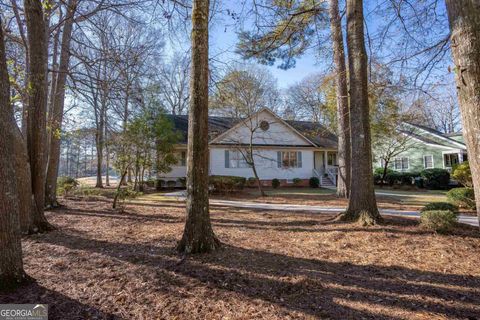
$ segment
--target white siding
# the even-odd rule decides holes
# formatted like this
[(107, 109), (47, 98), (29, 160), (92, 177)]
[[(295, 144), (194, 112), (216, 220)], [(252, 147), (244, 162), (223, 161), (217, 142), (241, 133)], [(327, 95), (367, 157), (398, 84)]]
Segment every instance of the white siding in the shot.
[[(167, 178), (165, 180), (175, 180), (178, 178), (187, 176), (186, 175), (186, 166), (172, 166), (171, 169), (173, 169), (169, 172), (167, 173), (163, 173), (162, 172), (161, 177)], [(168, 179), (168, 178), (170, 178), (172, 179)]]
[[(307, 179), (311, 177), (314, 166), (314, 149), (288, 148), (274, 148), (270, 149), (262, 148), (255, 152), (255, 156), (256, 168), (261, 180), (270, 180), (275, 178), (280, 179), (291, 179), (296, 178)], [(211, 147), (210, 152), (210, 165), (209, 167), (210, 175), (224, 175), (239, 176), (247, 178), (255, 176), (251, 168), (225, 168), (225, 150), (236, 150), (233, 148)], [(277, 151), (293, 151), (302, 152), (302, 168), (278, 168), (277, 159)], [(172, 171), (160, 175), (165, 180), (176, 180), (177, 178), (186, 176), (186, 166), (172, 166)]]
[[(252, 129), (256, 129), (253, 135), (253, 144), (260, 144), (285, 145), (303, 145), (307, 146), (311, 145), (308, 141), (294, 131), (293, 129), (286, 125), (280, 120), (276, 118), (270, 113), (266, 111), (262, 111), (257, 115), (247, 120), (245, 125), (240, 125), (231, 129), (223, 136), (218, 140), (215, 141), (216, 144), (237, 144), (241, 143), (248, 144), (250, 143), (250, 137)], [(259, 128), (259, 124), (263, 121), (267, 121), (269, 124), (269, 129), (265, 131)]]
[[(255, 160), (257, 172), (261, 180), (270, 180), (274, 178), (281, 179), (291, 179), (296, 178), (307, 179), (312, 176), (312, 170), (314, 167), (314, 156), (313, 149), (305, 149), (307, 150), (288, 148), (290, 149), (284, 149), (280, 148), (276, 149), (272, 148), (273, 149), (261, 149), (256, 152)], [(254, 177), (253, 170), (250, 168), (225, 168), (225, 148), (213, 147), (210, 151), (210, 175), (224, 175), (239, 176), (247, 178)], [(282, 168), (278, 168), (277, 161), (277, 151), (297, 151), (302, 152), (302, 168), (292, 168), (286, 169)]]
[[(238, 145), (242, 143), (248, 145), (250, 142), (250, 127), (258, 127), (262, 121), (266, 121), (270, 124), (268, 130), (264, 131), (259, 128), (256, 129), (253, 139), (253, 144), (268, 145), (273, 145), (269, 147), (257, 147), (255, 153), (255, 160), (257, 172), (261, 180), (282, 179), (291, 179), (296, 178), (307, 179), (312, 176), (314, 165), (314, 150), (311, 143), (293, 129), (267, 111), (265, 110), (252, 117), (247, 124), (232, 128), (225, 135), (214, 141), (215, 145), (210, 145), (210, 158), (209, 171), (210, 175), (224, 175), (239, 176), (247, 178), (254, 177), (252, 168), (226, 168), (225, 163), (225, 150), (236, 150), (234, 146), (230, 147), (225, 145), (231, 144)], [(277, 159), (277, 151), (291, 151), (302, 152), (302, 168), (278, 168)], [(165, 180), (174, 179), (186, 176), (186, 167), (177, 166), (173, 166), (171, 172), (162, 175)]]

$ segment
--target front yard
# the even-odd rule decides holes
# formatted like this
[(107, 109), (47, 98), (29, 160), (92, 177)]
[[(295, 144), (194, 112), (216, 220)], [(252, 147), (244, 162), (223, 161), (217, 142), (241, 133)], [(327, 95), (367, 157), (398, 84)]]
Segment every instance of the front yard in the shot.
[[(225, 199), (242, 201), (242, 200), (266, 203), (299, 204), (306, 205), (330, 207), (347, 207), (348, 200), (336, 198), (335, 190), (320, 188), (304, 188), (286, 187), (288, 188), (266, 189), (267, 197), (261, 197), (257, 189), (253, 188), (247, 188), (234, 194), (218, 195), (213, 195), (211, 199)], [(387, 209), (410, 210), (420, 210), (426, 203), (447, 201), (444, 191), (432, 191), (428, 190), (416, 191), (403, 191), (386, 188), (378, 188), (376, 191), (376, 196), (379, 208)], [(148, 199), (166, 199), (160, 194), (153, 194), (144, 196)], [(462, 214), (476, 214), (467, 210), (462, 210)]]
[(316, 318), (339, 319), (476, 319), (480, 314), (480, 238), (477, 228), (465, 226), (457, 227), (453, 234), (440, 236), (421, 230), (415, 220), (404, 218), (387, 218), (384, 225), (367, 228), (333, 221), (331, 215), (236, 209), (212, 206), (211, 213), (214, 230), (224, 244), (221, 250), (211, 254), (185, 257), (178, 255), (174, 249), (183, 229), (185, 209), (182, 203), (157, 202), (128, 204), (124, 212), (112, 210), (110, 201), (66, 200), (65, 207), (48, 213), (48, 219), (59, 228), (51, 233), (28, 237), (23, 241), (26, 271), (38, 282), (22, 288), (13, 294), (0, 296), (0, 303), (48, 303), (50, 310), (50, 319), (311, 319)]

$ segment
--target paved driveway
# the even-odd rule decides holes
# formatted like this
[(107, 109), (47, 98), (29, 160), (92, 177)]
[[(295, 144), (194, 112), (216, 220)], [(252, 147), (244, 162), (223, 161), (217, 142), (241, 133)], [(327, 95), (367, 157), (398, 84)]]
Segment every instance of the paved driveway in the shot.
[[(228, 200), (219, 200), (211, 199), (209, 204), (216, 206), (224, 206), (240, 208), (247, 208), (261, 210), (292, 211), (314, 212), (319, 213), (337, 213), (345, 211), (345, 208), (316, 206), (293, 204), (278, 204)], [(420, 213), (417, 211), (408, 211), (389, 209), (380, 209), (380, 214), (389, 215), (420, 218)], [(479, 226), (478, 218), (474, 216), (459, 215), (459, 222), (462, 223), (474, 226)], [(186, 195), (184, 190), (163, 194), (165, 196), (170, 196), (180, 200), (184, 200)]]

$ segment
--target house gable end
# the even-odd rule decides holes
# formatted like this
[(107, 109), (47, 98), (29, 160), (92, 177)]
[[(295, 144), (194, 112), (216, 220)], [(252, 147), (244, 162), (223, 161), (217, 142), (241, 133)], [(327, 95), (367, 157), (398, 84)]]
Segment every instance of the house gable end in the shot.
[(288, 146), (315, 147), (316, 145), (283, 120), (268, 109), (264, 108), (250, 117), (239, 122), (234, 126), (222, 134), (212, 140), (209, 144), (224, 145), (248, 145), (251, 143), (257, 146)]

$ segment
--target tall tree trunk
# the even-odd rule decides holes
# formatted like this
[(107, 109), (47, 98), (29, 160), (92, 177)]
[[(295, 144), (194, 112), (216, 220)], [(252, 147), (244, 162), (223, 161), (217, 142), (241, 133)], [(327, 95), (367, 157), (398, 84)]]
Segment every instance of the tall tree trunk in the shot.
[(14, 131), (14, 153), (15, 159), (14, 163), (17, 181), (17, 185), (19, 202), (19, 210), (20, 226), (22, 234), (28, 234), (35, 233), (35, 231), (32, 218), (36, 209), (32, 191), (31, 176), (30, 167), (26, 145), (20, 130), (17, 126)]
[(351, 191), (347, 210), (342, 218), (351, 221), (359, 220), (363, 225), (371, 225), (380, 221), (381, 217), (378, 210), (375, 197), (373, 179), (370, 123), (369, 114), (367, 62), (367, 57), (364, 40), (363, 11), (363, 0), (347, 0), (347, 39), (350, 87), (351, 165), (352, 170), (351, 183)]
[(350, 190), (350, 177), (351, 173), (350, 162), (350, 155), (351, 151), (350, 144), (350, 113), (348, 99), (347, 77), (344, 48), (343, 36), (341, 20), (338, 5), (338, 0), (330, 0), (330, 10), (329, 8), (331, 30), (333, 46), (333, 53), (336, 70), (336, 85), (337, 107), (338, 129), (338, 173), (337, 196), (345, 198), (348, 198)]
[(191, 34), (192, 44), (192, 60), (190, 86), (191, 102), (189, 113), (188, 134), (187, 193), (186, 210), (187, 216), (183, 236), (178, 246), (178, 250), (185, 253), (198, 253), (214, 251), (221, 244), (214, 234), (211, 224), (209, 210), (208, 170), (209, 166), (208, 131), (208, 86), (209, 76), (208, 53), (209, 49), (208, 38), (209, 14), (209, 0), (194, 0), (192, 12), (192, 30)]
[[(28, 60), (29, 54), (28, 41), (27, 39), (23, 21), (16, 0), (11, 0), (12, 7), (18, 27), (19, 32), (25, 49), (25, 74), (29, 75), (29, 58)], [(27, 116), (26, 118), (28, 107), (28, 93), (24, 89), (20, 94), (22, 105), (22, 114), (21, 131), (23, 136), (27, 136)], [(24, 82), (24, 88), (28, 88), (28, 77), (25, 77)]]
[(56, 190), (60, 156), (60, 148), (61, 140), (60, 134), (63, 117), (65, 100), (66, 82), (70, 58), (70, 45), (72, 34), (75, 11), (76, 11), (77, 0), (69, 0), (63, 29), (61, 45), (60, 62), (58, 70), (58, 74), (52, 76), (52, 83), (55, 78), (54, 90), (55, 94), (53, 95), (52, 108), (50, 116), (50, 136), (49, 153), (46, 180), (46, 206), (50, 207), (54, 207), (58, 206), (56, 195)]
[(0, 135), (2, 138), (0, 140), (0, 201), (0, 291), (13, 289), (26, 279), (23, 267), (21, 241), (20, 226), (19, 219), (18, 194), (14, 164), (15, 159), (14, 154), (14, 131), (16, 127), (10, 100), (10, 91), (5, 52), (2, 21), (0, 16)]
[(467, 147), (475, 194), (477, 211), (478, 216), (480, 221), (480, 4), (478, 0), (446, 0), (448, 14), (451, 32), (451, 45), (454, 63), (455, 63), (455, 71), (457, 90), (463, 126), (463, 134)]
[(42, 0), (25, 0), (25, 12), (28, 35), (30, 71), (28, 75), (28, 102), (27, 125), (27, 146), (31, 169), (31, 174), (32, 190), (35, 202), (36, 210), (34, 210), (32, 219), (34, 227), (38, 232), (44, 232), (54, 229), (48, 222), (44, 215), (45, 193), (46, 159), (46, 120), (47, 98), (47, 46), (46, 27), (44, 17)]

